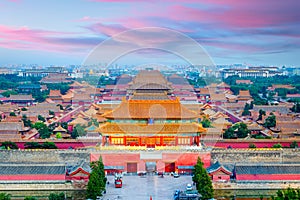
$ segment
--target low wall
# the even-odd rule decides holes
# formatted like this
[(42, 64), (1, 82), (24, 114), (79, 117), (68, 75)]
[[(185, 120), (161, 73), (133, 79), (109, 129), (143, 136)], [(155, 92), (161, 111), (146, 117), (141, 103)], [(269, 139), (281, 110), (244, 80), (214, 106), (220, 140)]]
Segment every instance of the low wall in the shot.
[(203, 142), (206, 146), (210, 146), (224, 148), (229, 148), (227, 147), (236, 148), (249, 148), (249, 144), (253, 144), (258, 148), (271, 148), (274, 144), (278, 144), (279, 143), (284, 147), (290, 147), (290, 144), (294, 141), (295, 141), (299, 144), (297, 145), (300, 146), (300, 140), (298, 139), (246, 139), (248, 140), (242, 139), (226, 139), (214, 140), (210, 140), (206, 139), (208, 140), (203, 140)]
[(90, 160), (90, 155), (89, 151), (85, 150), (0, 150), (0, 153), (1, 163), (11, 162), (18, 163), (28, 163), (32, 162), (51, 163), (70, 163), (79, 162), (82, 160), (89, 162)]
[(300, 161), (300, 149), (213, 149), (211, 153), (211, 159), (212, 163), (218, 161), (222, 163), (277, 163), (299, 163)]

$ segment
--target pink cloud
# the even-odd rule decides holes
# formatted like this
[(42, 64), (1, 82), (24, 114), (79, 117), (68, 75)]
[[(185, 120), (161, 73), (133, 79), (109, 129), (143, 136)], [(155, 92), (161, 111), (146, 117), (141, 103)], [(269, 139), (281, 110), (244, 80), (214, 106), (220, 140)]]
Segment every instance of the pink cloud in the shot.
[(168, 8), (168, 16), (163, 16), (175, 20), (179, 20), (195, 22), (202, 22), (213, 23), (219, 26), (234, 28), (257, 28), (261, 27), (272, 26), (284, 23), (292, 23), (300, 20), (300, 16), (297, 12), (289, 13), (292, 8), (293, 4), (286, 5), (287, 3), (283, 5), (277, 3), (277, 6), (269, 6), (275, 3), (268, 3), (270, 4), (260, 3), (254, 4), (253, 2), (250, 4), (246, 4), (245, 1), (237, 1), (231, 0), (227, 2), (220, 0), (222, 1), (212, 1), (213, 5), (223, 6), (223, 9), (218, 8), (205, 10), (205, 9), (194, 8), (183, 5), (175, 5)]
[(123, 26), (118, 24), (114, 24), (108, 25), (100, 23), (96, 23), (88, 27), (90, 30), (94, 32), (99, 34), (103, 34), (107, 36), (112, 36), (119, 33), (124, 31), (128, 29), (127, 28)]
[(62, 52), (67, 53), (72, 51), (77, 48), (84, 47), (84, 48), (91, 47), (91, 44), (82, 42), (81, 44), (80, 42), (74, 43), (75, 39), (69, 38), (74, 34), (72, 33), (60, 32), (44, 30), (39, 30), (31, 29), (28, 27), (19, 27), (17, 28), (8, 26), (0, 25), (0, 47), (4, 48), (13, 49), (40, 50), (45, 51)]
[[(131, 28), (141, 27), (149, 24), (148, 18), (154, 17), (173, 20), (176, 22), (198, 22), (215, 24), (219, 27), (232, 28), (259, 28), (269, 26), (276, 26), (280, 24), (285, 24), (299, 22), (300, 20), (300, 14), (297, 9), (300, 7), (300, 1), (290, 0), (283, 1), (265, 0), (252, 0), (251, 2), (238, 0), (213, 0), (209, 1), (205, 0), (167, 0), (162, 2), (157, 0), (151, 0), (155, 2), (155, 6), (148, 3), (150, 2), (137, 1), (141, 3), (130, 12), (135, 17), (128, 17), (131, 19), (126, 20), (127, 17), (116, 19), (124, 26)], [(108, 2), (112, 3), (114, 2), (118, 3), (122, 2), (127, 3), (135, 2), (136, 0), (94, 0), (97, 2)], [(158, 20), (156, 24), (160, 23)], [(188, 3), (194, 3), (191, 5)]]

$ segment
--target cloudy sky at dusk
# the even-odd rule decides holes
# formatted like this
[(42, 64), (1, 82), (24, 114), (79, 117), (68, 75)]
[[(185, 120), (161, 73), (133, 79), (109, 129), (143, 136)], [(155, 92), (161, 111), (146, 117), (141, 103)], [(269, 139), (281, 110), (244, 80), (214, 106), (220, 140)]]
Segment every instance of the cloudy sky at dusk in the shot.
[[(81, 64), (92, 49), (104, 40), (119, 33), (133, 29), (147, 27), (160, 27), (177, 31), (197, 41), (208, 53), (216, 64), (245, 63), (256, 65), (277, 65), (300, 66), (300, 11), (300, 0), (166, 0), (162, 1), (156, 0), (141, 1), (137, 0), (0, 0), (0, 51), (1, 57), (0, 64), (28, 64), (35, 63), (43, 65), (56, 64)], [(172, 42), (170, 38), (155, 33), (150, 39), (161, 45)], [(136, 54), (142, 57), (149, 57), (149, 52)], [(132, 58), (123, 61), (134, 64), (136, 59)], [(156, 56), (169, 57), (156, 52)], [(173, 40), (174, 44), (179, 41)]]

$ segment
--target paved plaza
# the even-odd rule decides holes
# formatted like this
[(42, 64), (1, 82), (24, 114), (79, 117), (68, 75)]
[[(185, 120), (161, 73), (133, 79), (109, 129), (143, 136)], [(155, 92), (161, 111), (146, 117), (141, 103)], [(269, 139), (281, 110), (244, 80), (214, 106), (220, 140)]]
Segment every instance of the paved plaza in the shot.
[(114, 176), (108, 176), (109, 185), (107, 185), (107, 192), (103, 199), (106, 200), (149, 200), (151, 195), (153, 200), (172, 200), (174, 190), (179, 189), (184, 190), (187, 184), (192, 182), (192, 176), (180, 176), (179, 178), (175, 178), (171, 176), (166, 175), (162, 178), (156, 175), (147, 175), (143, 177), (137, 176), (123, 176), (123, 188), (114, 188)]

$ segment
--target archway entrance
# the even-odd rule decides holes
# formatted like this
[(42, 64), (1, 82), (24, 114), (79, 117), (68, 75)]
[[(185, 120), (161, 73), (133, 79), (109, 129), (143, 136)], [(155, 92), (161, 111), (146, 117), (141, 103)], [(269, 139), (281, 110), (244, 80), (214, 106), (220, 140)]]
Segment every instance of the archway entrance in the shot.
[(150, 161), (151, 162), (147, 162), (145, 163), (146, 167), (144, 168), (146, 168), (146, 172), (148, 173), (152, 173), (156, 172), (157, 166), (156, 167), (156, 162)]

